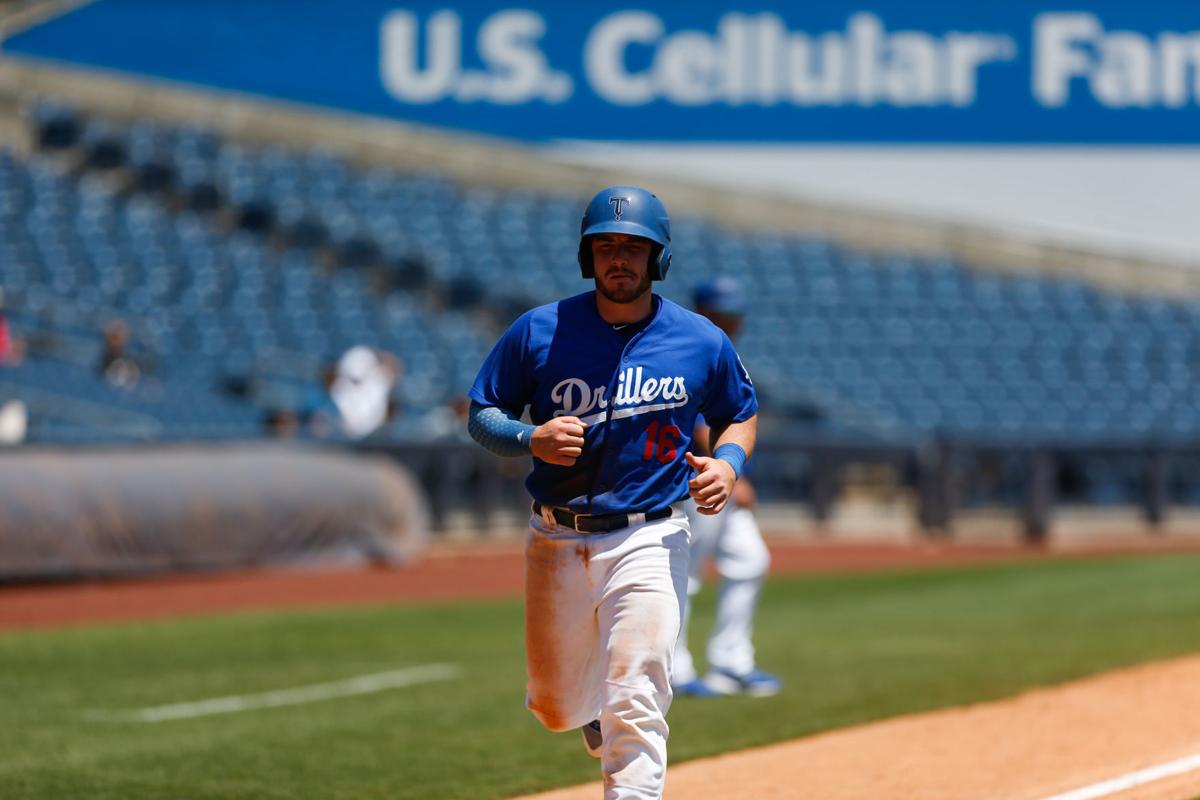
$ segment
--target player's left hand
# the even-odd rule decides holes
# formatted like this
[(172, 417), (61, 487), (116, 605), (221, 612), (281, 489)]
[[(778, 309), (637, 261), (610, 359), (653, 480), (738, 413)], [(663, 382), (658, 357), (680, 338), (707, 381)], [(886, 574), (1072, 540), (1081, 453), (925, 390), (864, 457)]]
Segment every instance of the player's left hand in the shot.
[(689, 494), (697, 502), (699, 514), (714, 515), (722, 510), (729, 498), (737, 477), (733, 468), (726, 460), (707, 457), (698, 457), (689, 452), (685, 452), (685, 459), (689, 466), (696, 470), (696, 475), (688, 482)]

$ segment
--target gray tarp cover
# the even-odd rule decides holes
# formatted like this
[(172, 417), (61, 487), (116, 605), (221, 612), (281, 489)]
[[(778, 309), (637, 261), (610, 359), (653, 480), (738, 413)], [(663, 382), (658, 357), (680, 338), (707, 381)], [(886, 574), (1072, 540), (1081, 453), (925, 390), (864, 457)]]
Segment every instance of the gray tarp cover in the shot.
[(354, 552), (375, 560), (394, 562), (414, 557), (424, 545), (427, 528), (426, 504), (418, 485), (403, 468), (389, 460), (334, 450), (268, 445), (253, 445), (69, 451), (25, 449), (0, 455), (0, 580), (131, 574), (269, 564)]

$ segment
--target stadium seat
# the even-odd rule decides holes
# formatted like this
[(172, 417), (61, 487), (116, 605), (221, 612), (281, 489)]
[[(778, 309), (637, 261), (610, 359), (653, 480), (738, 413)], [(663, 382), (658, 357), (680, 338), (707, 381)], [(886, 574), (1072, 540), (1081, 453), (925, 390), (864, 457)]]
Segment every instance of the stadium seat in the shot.
[[(254, 373), (246, 386), (277, 386), (271, 354), (285, 354), (304, 365), (294, 393), (320, 392), (320, 372), (342, 349), (367, 340), (395, 351), (410, 366), (396, 393), (402, 406), (417, 412), (461, 394), (497, 333), (485, 320), (508, 322), (531, 306), (581, 289), (575, 262), (579, 199), (527, 190), (461, 187), (442, 175), (355, 168), (334, 153), (231, 143), (200, 127), (172, 127), (148, 119), (120, 126), (46, 103), (30, 119), (42, 152), (73, 152), (97, 174), (127, 167), (134, 196), (126, 198), (109, 181), (73, 176), (56, 160), (0, 155), (0, 254), (7, 284), (24, 299), (48, 296), (62, 302), (31, 310), (43, 323), (51, 305), (77, 308), (78, 320), (60, 312), (46, 325), (68, 338), (103, 314), (146, 318), (141, 335), (159, 358), (164, 385), (185, 377), (196, 404), (175, 406), (191, 432), (236, 430), (246, 419), (223, 422), (228, 401), (217, 387), (231, 370)], [(865, 417), (923, 436), (1085, 443), (1142, 441), (1200, 432), (1194, 398), (1200, 379), (1200, 314), (1172, 298), (1121, 297), (1070, 278), (1001, 275), (968, 269), (950, 259), (895, 252), (867, 253), (788, 233), (747, 234), (679, 213), (673, 220), (677, 270), (658, 290), (686, 305), (690, 284), (721, 272), (742, 275), (754, 308), (739, 349), (765, 395), (807, 409), (817, 397), (829, 429), (852, 430)], [(255, 420), (272, 398), (252, 391), (241, 402)], [(1115, 482), (1096, 473), (1097, 497), (1110, 495)], [(427, 308), (430, 297), (444, 301), (438, 313)]]

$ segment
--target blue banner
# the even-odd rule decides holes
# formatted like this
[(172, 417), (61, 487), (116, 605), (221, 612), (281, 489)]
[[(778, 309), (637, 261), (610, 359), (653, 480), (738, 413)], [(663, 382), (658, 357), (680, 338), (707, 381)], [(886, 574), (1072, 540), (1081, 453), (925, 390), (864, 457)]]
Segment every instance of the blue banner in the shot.
[(865, 4), (764, 2), (753, 7), (713, 0), (633, 6), (535, 1), (507, 8), (481, 2), (194, 0), (100, 0), (5, 40), (2, 51), (245, 92), (374, 115), (527, 140), (750, 142), (1193, 144), (1200, 142), (1200, 2), (1096, 0), (1080, 5), (1037, 2), (963, 2), (879, 0)]

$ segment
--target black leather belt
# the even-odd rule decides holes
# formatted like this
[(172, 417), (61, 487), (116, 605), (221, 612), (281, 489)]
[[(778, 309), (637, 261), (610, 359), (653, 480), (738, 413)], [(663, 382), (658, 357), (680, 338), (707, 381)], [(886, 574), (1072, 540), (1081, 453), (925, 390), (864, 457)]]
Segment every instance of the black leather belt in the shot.
[[(643, 513), (621, 513), (594, 515), (573, 513), (567, 509), (555, 507), (553, 511), (554, 520), (559, 524), (581, 533), (604, 533), (620, 529), (636, 523), (639, 516), (644, 516), (645, 521), (652, 521), (669, 517), (673, 513), (670, 507)], [(543, 505), (535, 500), (533, 504), (533, 512), (538, 515), (542, 515)]]

